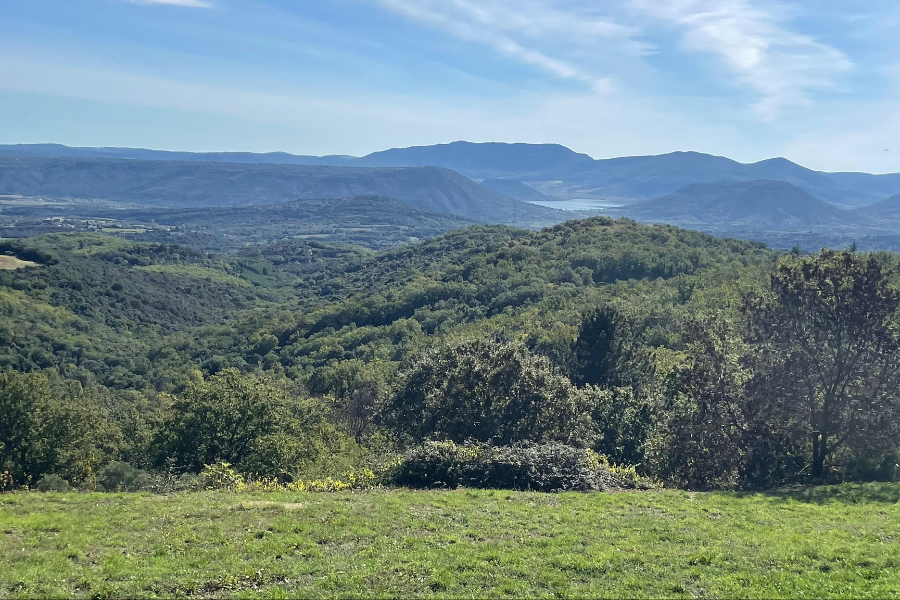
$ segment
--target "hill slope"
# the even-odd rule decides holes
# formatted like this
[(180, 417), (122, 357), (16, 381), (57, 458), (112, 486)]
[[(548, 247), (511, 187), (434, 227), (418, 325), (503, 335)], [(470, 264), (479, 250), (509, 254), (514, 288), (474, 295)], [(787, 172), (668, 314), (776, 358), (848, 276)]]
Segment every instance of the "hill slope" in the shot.
[[(646, 302), (681, 275), (769, 262), (774, 254), (755, 243), (719, 239), (693, 231), (600, 218), (569, 222), (536, 232), (496, 225), (475, 227), (377, 253), (313, 241), (295, 241), (248, 249), (236, 255), (210, 255), (167, 244), (142, 244), (98, 234), (57, 234), (1, 243), (0, 252), (37, 262), (40, 266), (0, 272), (0, 366), (29, 370), (61, 366), (80, 376), (114, 387), (170, 389), (182, 383), (193, 365), (212, 372), (230, 365), (280, 364), (298, 378), (307, 368), (346, 359), (399, 361), (436, 338), (473, 328), (531, 334), (534, 345), (569, 344), (572, 328), (586, 308), (596, 306), (600, 295), (609, 299), (620, 295), (629, 304), (636, 302), (636, 286), (643, 286)], [(260, 351), (255, 342), (269, 333), (272, 344)]]
[(801, 230), (818, 229), (852, 224), (859, 219), (853, 212), (842, 210), (811, 195), (794, 185), (781, 181), (761, 180), (757, 181), (730, 183), (697, 183), (689, 185), (671, 194), (633, 205), (626, 210), (629, 216), (651, 220), (659, 220), (689, 226), (713, 226), (724, 229), (752, 229)]
[(565, 220), (564, 213), (516, 201), (486, 189), (456, 172), (434, 167), (369, 169), (341, 167), (95, 159), (0, 158), (0, 194), (106, 199), (145, 205), (177, 207), (240, 206), (277, 203), (304, 198), (341, 198), (365, 195), (391, 196), (423, 210), (449, 213), (476, 220), (491, 222), (545, 225)]
[(501, 194), (507, 197), (524, 201), (539, 201), (554, 200), (528, 185), (520, 181), (512, 179), (486, 179), (480, 182), (481, 186)]
[(898, 194), (879, 202), (861, 208), (855, 211), (864, 216), (881, 219), (891, 219), (900, 220), (900, 194)]

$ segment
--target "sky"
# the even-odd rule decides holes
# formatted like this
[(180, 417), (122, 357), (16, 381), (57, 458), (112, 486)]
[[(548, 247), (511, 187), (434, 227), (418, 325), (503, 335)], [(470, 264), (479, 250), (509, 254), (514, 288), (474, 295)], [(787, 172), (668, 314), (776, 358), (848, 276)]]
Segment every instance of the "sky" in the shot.
[(900, 172), (900, 1), (882, 0), (854, 3), (841, 0), (226, 0), (1, 0), (0, 19), (0, 143), (59, 143), (78, 146), (118, 146), (197, 151), (283, 151), (299, 154), (365, 154), (382, 149), (465, 140), (561, 144), (598, 158), (694, 150), (751, 162), (781, 155), (811, 168), (830, 171)]

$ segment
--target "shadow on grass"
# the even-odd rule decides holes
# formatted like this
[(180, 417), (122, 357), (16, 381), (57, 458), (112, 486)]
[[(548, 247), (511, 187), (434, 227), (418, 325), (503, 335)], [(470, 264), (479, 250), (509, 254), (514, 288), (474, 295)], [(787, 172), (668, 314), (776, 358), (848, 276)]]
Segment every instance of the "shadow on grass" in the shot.
[(759, 494), (777, 498), (785, 501), (790, 500), (818, 504), (834, 503), (855, 504), (878, 503), (897, 504), (900, 500), (900, 483), (873, 482), (869, 483), (847, 483), (835, 485), (801, 486), (758, 492), (736, 492), (735, 497), (742, 497)]

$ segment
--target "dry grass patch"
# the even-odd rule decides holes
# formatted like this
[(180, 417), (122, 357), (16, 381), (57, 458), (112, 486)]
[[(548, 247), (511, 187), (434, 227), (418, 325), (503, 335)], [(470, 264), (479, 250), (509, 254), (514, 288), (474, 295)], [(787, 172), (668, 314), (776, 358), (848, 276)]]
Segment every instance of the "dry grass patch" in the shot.
[(30, 261), (20, 259), (13, 256), (5, 255), (0, 255), (0, 270), (14, 270), (27, 267), (37, 266), (37, 263)]

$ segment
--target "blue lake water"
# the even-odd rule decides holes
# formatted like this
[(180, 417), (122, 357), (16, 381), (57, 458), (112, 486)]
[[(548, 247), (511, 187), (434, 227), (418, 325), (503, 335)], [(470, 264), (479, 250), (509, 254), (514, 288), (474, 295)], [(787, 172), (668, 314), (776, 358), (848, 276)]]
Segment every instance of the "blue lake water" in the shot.
[(553, 201), (528, 201), (531, 203), (541, 206), (563, 210), (602, 210), (616, 208), (622, 208), (621, 204), (598, 199), (584, 198), (570, 198), (572, 199)]

